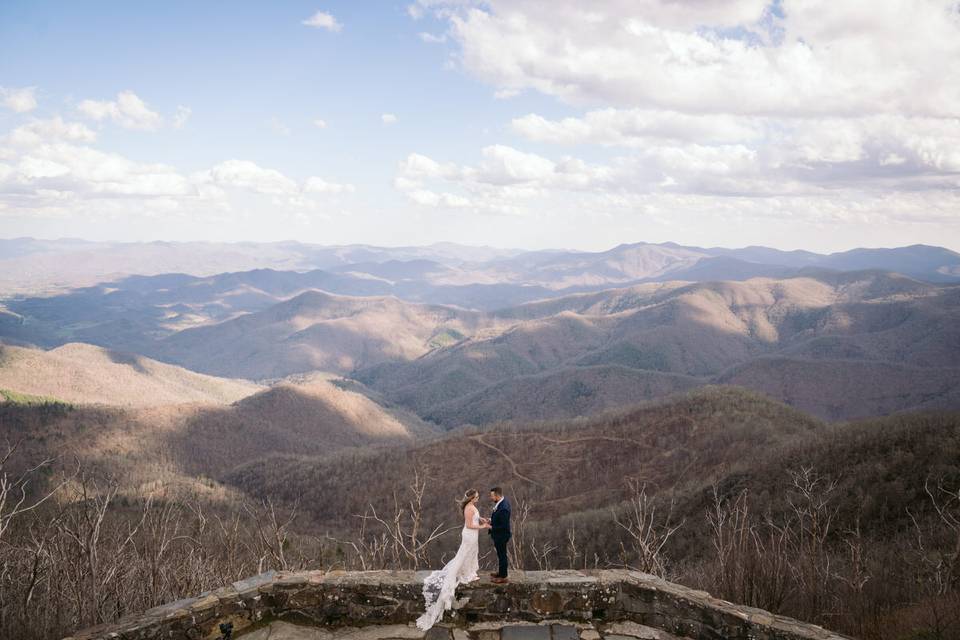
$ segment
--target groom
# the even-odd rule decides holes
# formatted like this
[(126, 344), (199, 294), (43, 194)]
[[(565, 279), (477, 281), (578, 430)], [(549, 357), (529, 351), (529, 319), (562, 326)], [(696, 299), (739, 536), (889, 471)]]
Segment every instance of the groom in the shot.
[(510, 521), (511, 509), (510, 503), (503, 495), (502, 489), (498, 486), (490, 489), (490, 498), (495, 504), (490, 520), (491, 527), (488, 531), (492, 538), (498, 557), (498, 572), (490, 574), (493, 582), (499, 584), (507, 583), (508, 564), (507, 555), (507, 544), (511, 537)]

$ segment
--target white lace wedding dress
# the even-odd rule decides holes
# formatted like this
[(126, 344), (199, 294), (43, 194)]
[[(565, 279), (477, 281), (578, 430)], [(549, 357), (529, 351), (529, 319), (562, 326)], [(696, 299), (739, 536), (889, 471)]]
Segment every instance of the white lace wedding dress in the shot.
[[(479, 568), (478, 557), (478, 539), (479, 529), (473, 529), (463, 526), (461, 544), (455, 556), (441, 569), (432, 572), (424, 581), (423, 591), (426, 607), (425, 613), (417, 619), (417, 626), (423, 631), (429, 630), (443, 615), (444, 611), (451, 609), (454, 601), (456, 586), (480, 579), (477, 573)], [(472, 521), (473, 526), (479, 526), (479, 512), (474, 510)]]

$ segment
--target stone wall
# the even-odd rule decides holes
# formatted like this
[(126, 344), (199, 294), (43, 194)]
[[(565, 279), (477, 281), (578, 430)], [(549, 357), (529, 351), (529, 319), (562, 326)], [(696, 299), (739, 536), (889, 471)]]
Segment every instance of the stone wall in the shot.
[[(841, 636), (818, 627), (756, 609), (733, 604), (647, 574), (629, 571), (512, 572), (510, 584), (496, 585), (485, 579), (459, 588), (457, 604), (430, 633), (451, 636), (456, 629), (459, 640), (500, 640), (519, 624), (535, 625), (574, 640), (618, 640), (625, 636), (647, 640), (669, 640), (673, 638), (767, 640), (843, 640)], [(339, 628), (374, 627), (383, 631), (380, 637), (423, 637), (412, 624), (424, 609), (421, 591), (426, 572), (269, 572), (201, 595), (159, 607), (112, 624), (77, 632), (68, 640), (212, 640), (219, 637), (218, 623), (233, 622), (234, 637), (280, 637), (280, 631), (271, 636), (270, 626), (312, 628), (326, 633)]]

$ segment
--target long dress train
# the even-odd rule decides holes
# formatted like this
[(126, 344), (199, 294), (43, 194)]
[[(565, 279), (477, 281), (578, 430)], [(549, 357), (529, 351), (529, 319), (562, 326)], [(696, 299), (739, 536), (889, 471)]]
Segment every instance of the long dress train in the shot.
[[(461, 533), (461, 544), (455, 556), (441, 569), (432, 572), (424, 581), (423, 592), (426, 608), (425, 613), (417, 619), (417, 626), (423, 631), (429, 630), (442, 616), (445, 610), (451, 610), (455, 597), (455, 590), (458, 585), (472, 582), (479, 579), (477, 572), (479, 568), (478, 555), (478, 529), (471, 529), (464, 526)], [(474, 511), (473, 526), (479, 526), (479, 511)]]

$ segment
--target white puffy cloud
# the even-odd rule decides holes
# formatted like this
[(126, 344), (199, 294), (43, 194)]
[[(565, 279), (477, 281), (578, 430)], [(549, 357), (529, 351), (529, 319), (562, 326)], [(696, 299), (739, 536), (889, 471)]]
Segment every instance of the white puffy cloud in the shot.
[(381, 115), (381, 122), (385, 125), (390, 125), (395, 124), (398, 120), (397, 115), (390, 113), (385, 113)]
[(423, 42), (433, 44), (441, 44), (446, 42), (447, 38), (446, 34), (437, 35), (427, 32), (419, 32), (418, 36)]
[[(567, 157), (554, 161), (539, 155), (520, 151), (506, 145), (492, 145), (482, 149), (480, 162), (474, 166), (462, 166), (451, 163), (440, 163), (422, 154), (412, 153), (399, 163), (394, 186), (416, 204), (434, 207), (470, 208), (482, 212), (519, 214), (525, 211), (521, 201), (547, 196), (551, 190), (566, 190), (575, 191), (599, 188), (611, 177), (609, 168), (590, 165), (578, 159)], [(430, 187), (436, 184), (452, 185), (466, 193), (458, 193)]]
[(960, 17), (955, 0), (880, 0), (864, 3), (817, 0), (784, 0), (774, 6), (757, 0), (677, 2), (673, 0), (609, 0), (585, 3), (574, 0), (485, 0), (477, 2), (421, 0), (417, 6), (448, 22), (450, 34), (458, 44), (462, 68), (502, 90), (533, 89), (573, 104), (596, 104), (626, 108), (663, 109), (691, 113), (722, 113), (760, 115), (844, 116), (883, 113), (949, 118), (960, 112), (960, 66), (951, 62), (960, 59)]
[(331, 182), (319, 177), (308, 177), (304, 182), (302, 191), (305, 193), (323, 193), (330, 194), (353, 193), (355, 189), (354, 185), (350, 184)]
[(0, 87), (0, 93), (4, 106), (17, 113), (25, 113), (31, 111), (37, 107), (36, 93), (36, 87), (10, 88)]
[(954, 0), (879, 0), (869, 3), (791, 0), (773, 3), (763, 0), (603, 0), (587, 3), (568, 0), (417, 0), (410, 15), (434, 14), (457, 47), (456, 62), (465, 71), (492, 85), (496, 98), (508, 98), (528, 90), (554, 97), (582, 113), (553, 119), (532, 112), (512, 119), (509, 130), (535, 143), (601, 147), (606, 160), (589, 164), (571, 155), (556, 160), (503, 145), (485, 146), (476, 165), (437, 162), (414, 154), (401, 163), (394, 185), (408, 195), (434, 182), (452, 184), (471, 195), (506, 204), (509, 196), (526, 200), (529, 211), (575, 192), (594, 206), (621, 198), (699, 198), (716, 200), (716, 210), (754, 200), (761, 209), (773, 198), (787, 198), (820, 211), (847, 211), (866, 218), (869, 210), (855, 203), (885, 196), (913, 212), (923, 209), (906, 203), (923, 200), (953, 202), (960, 185), (960, 30), (960, 8)]
[(313, 125), (320, 129), (324, 129), (328, 126), (326, 121), (322, 119), (318, 118), (313, 120)]
[(633, 109), (625, 110), (608, 108), (589, 111), (582, 118), (570, 117), (559, 120), (550, 120), (533, 113), (515, 119), (510, 123), (514, 132), (534, 141), (573, 145), (580, 144), (598, 144), (610, 146), (645, 146), (657, 141), (668, 140), (696, 141), (703, 143), (726, 143), (758, 140), (763, 134), (763, 127), (753, 118), (738, 117), (726, 114), (687, 114), (675, 111), (648, 109)]
[(10, 211), (22, 215), (99, 215), (103, 212), (127, 213), (178, 213), (202, 216), (228, 213), (244, 203), (255, 202), (256, 198), (267, 199), (273, 211), (309, 210), (319, 215), (325, 203), (339, 195), (352, 193), (355, 187), (312, 176), (301, 183), (274, 169), (262, 167), (251, 161), (234, 159), (223, 161), (207, 169), (187, 174), (168, 164), (135, 161), (122, 155), (94, 148), (96, 133), (82, 123), (68, 122), (58, 116), (50, 119), (35, 119), (0, 136), (0, 216)]
[(218, 163), (206, 173), (205, 178), (217, 186), (237, 187), (264, 194), (292, 194), (298, 191), (297, 183), (276, 170), (263, 168), (253, 162), (233, 159)]
[(686, 166), (686, 174), (701, 171), (714, 175), (712, 158), (723, 158), (722, 166), (737, 166), (737, 170), (724, 173), (745, 178), (739, 185), (729, 185), (734, 192), (753, 191), (768, 193), (792, 186), (793, 181), (826, 186), (842, 182), (868, 188), (905, 189), (928, 189), (957, 184), (956, 175), (960, 160), (960, 118), (912, 117), (890, 114), (844, 117), (776, 118), (745, 116), (680, 114), (675, 112), (606, 109), (587, 112), (583, 117), (549, 120), (533, 113), (513, 120), (512, 131), (534, 141), (567, 145), (594, 144), (630, 150), (633, 163), (646, 163), (648, 173), (659, 172), (664, 180), (676, 181), (675, 173)]
[[(411, 154), (399, 163), (394, 186), (416, 204), (434, 207), (453, 207), (451, 198), (441, 199), (440, 193), (464, 199), (455, 206), (469, 207), (479, 212), (505, 212), (531, 215), (539, 211), (571, 208), (574, 197), (583, 210), (597, 210), (619, 200), (634, 203), (673, 196), (675, 202), (714, 201), (718, 210), (752, 201), (751, 211), (786, 200), (795, 204), (790, 208), (771, 208), (794, 216), (818, 218), (814, 210), (869, 217), (869, 211), (862, 202), (877, 202), (885, 197), (904, 204), (904, 216), (921, 221), (923, 208), (910, 202), (957, 202), (960, 197), (960, 178), (954, 167), (959, 157), (947, 139), (938, 148), (914, 130), (898, 131), (882, 118), (873, 123), (869, 135), (839, 134), (823, 141), (806, 136), (807, 146), (788, 144), (757, 148), (741, 144), (706, 145), (682, 141), (669, 141), (637, 149), (597, 165), (569, 155), (554, 159), (495, 144), (482, 149), (477, 164), (442, 163), (421, 154)], [(889, 205), (883, 206), (884, 216), (897, 217)], [(806, 215), (796, 212), (799, 204), (812, 208)], [(804, 138), (803, 130), (791, 133)]]
[(478, 169), (472, 172), (477, 180), (484, 183), (506, 185), (528, 183), (538, 183), (549, 179), (555, 172), (556, 164), (544, 157), (530, 153), (525, 153), (504, 145), (493, 145), (484, 148), (481, 153), (483, 158)]
[(450, 193), (439, 193), (425, 189), (414, 189), (407, 193), (408, 198), (413, 202), (420, 205), (431, 207), (460, 208), (471, 206), (470, 200), (466, 197)]
[(171, 166), (157, 163), (141, 163), (130, 160), (118, 154), (104, 152), (88, 147), (53, 141), (42, 143), (26, 149), (19, 156), (0, 188), (5, 195), (24, 196), (42, 196), (44, 191), (62, 194), (69, 193), (81, 198), (139, 196), (181, 196), (190, 194), (189, 181)]
[(316, 28), (325, 29), (332, 32), (339, 32), (342, 28), (342, 24), (337, 21), (335, 17), (328, 13), (321, 11), (317, 11), (308, 18), (302, 21), (303, 25)]
[(80, 102), (77, 107), (78, 111), (87, 117), (97, 121), (109, 119), (125, 128), (151, 131), (159, 128), (163, 120), (160, 114), (150, 109), (143, 100), (131, 91), (127, 90), (119, 93), (114, 101), (100, 101), (87, 99)]
[(66, 122), (59, 116), (48, 119), (37, 119), (16, 128), (5, 137), (8, 143), (19, 146), (31, 146), (36, 145), (46, 140), (53, 140), (79, 142), (93, 142), (96, 138), (96, 133), (84, 124), (75, 122)]

